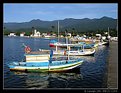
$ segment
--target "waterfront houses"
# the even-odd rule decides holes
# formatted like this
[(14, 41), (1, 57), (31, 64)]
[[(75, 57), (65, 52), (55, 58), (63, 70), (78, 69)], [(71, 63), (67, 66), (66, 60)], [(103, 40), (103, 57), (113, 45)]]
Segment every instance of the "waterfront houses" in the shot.
[(13, 33), (11, 33), (7, 36), (16, 36), (16, 34), (12, 32)]
[(20, 33), (20, 37), (24, 37), (25, 36), (25, 32), (21, 32), (23, 33)]

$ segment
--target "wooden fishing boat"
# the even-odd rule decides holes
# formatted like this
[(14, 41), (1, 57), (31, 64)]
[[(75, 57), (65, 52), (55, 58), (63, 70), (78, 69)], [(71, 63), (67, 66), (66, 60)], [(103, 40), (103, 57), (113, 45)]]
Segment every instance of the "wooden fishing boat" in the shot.
[(71, 51), (67, 51), (67, 55), (68, 54), (71, 56), (89, 56), (94, 55), (95, 51), (95, 49), (89, 49), (91, 50), (88, 49), (86, 49), (84, 50)]
[(35, 72), (39, 72), (37, 71), (42, 72), (49, 72), (47, 71), (52, 72), (58, 72), (63, 71), (70, 70), (79, 66), (84, 61), (80, 60), (62, 60), (60, 61), (51, 61), (53, 62), (49, 64), (49, 61), (34, 62), (14, 62), (13, 64), (9, 65), (11, 71), (12, 70), (20, 71)]
[[(94, 46), (94, 44), (91, 45), (82, 43), (77, 43), (79, 44), (64, 44), (66, 45), (62, 44), (55, 44), (56, 49), (53, 51), (53, 54), (56, 55), (63, 55), (76, 56), (86, 56), (91, 55), (89, 56), (94, 55), (95, 51)], [(61, 46), (64, 46), (68, 48), (66, 50), (62, 49), (60, 50), (57, 48)], [(48, 51), (46, 50), (38, 49), (41, 51)]]
[(10, 70), (18, 71), (33, 72), (58, 72), (71, 70), (78, 67), (82, 64), (83, 60), (79, 59), (69, 59), (69, 55), (67, 58), (68, 59), (58, 59), (60, 60), (52, 58), (53, 54), (52, 50), (51, 52), (50, 50), (50, 55), (46, 54), (25, 54), (26, 61), (18, 62), (14, 62), (10, 64), (9, 65)]
[(58, 52), (57, 46), (59, 45), (56, 45), (56, 52), (55, 50), (54, 54), (58, 54), (62, 53), (63, 55), (76, 56), (81, 56), (94, 55), (95, 51), (96, 50), (92, 47), (94, 46), (90, 46), (89, 48), (89, 45), (87, 49), (84, 48), (88, 46), (86, 44), (82, 44), (78, 43), (79, 44), (69, 44), (65, 46), (67, 46), (67, 50), (65, 51), (60, 51)]

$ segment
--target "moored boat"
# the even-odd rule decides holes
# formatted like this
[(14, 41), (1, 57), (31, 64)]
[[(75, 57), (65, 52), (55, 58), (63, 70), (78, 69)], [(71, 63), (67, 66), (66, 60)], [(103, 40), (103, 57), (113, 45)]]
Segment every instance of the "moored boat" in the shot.
[(42, 55), (44, 54), (39, 55), (41, 54), (33, 54), (35, 55), (31, 54), (25, 54), (25, 56), (26, 60), (21, 62), (14, 62), (8, 65), (10, 69), (11, 70), (18, 71), (33, 72), (58, 72), (71, 70), (78, 67), (82, 64), (83, 60), (79, 59), (69, 59), (69, 57), (68, 57), (65, 59), (58, 59), (60, 60), (52, 58), (53, 54), (53, 51), (50, 51), (50, 55), (48, 57), (48, 54)]
[[(56, 55), (63, 55), (76, 56), (88, 56), (91, 55), (89, 56), (94, 55), (95, 51), (94, 47), (95, 49), (95, 46), (96, 48), (95, 43), (89, 44), (84, 43), (86, 42), (80, 42), (76, 44), (55, 44), (56, 49), (53, 51), (53, 54)], [(66, 47), (66, 50), (62, 49), (60, 50), (57, 48), (61, 46)], [(50, 51), (48, 50), (38, 49), (40, 50), (38, 51)]]
[(49, 64), (49, 61), (44, 61), (46, 62), (42, 61), (44, 62), (15, 62), (10, 65), (9, 64), (10, 70), (19, 71), (23, 71), (27, 72), (25, 71), (30, 72), (59, 72), (63, 71), (72, 70), (72, 69), (77, 67), (82, 64), (83, 60), (78, 60), (80, 59), (76, 60), (65, 60), (55, 61), (51, 61), (53, 62)]
[(68, 54), (71, 56), (89, 56), (94, 55), (95, 51), (95, 49), (84, 49), (86, 50), (82, 50), (72, 51), (67, 51), (67, 55)]

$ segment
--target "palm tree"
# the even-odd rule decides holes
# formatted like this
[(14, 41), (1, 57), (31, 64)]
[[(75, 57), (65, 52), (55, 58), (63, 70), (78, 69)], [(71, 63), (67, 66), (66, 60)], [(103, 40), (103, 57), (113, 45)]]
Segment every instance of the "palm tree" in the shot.
[(52, 29), (51, 34), (54, 32), (55, 26), (51, 26)]

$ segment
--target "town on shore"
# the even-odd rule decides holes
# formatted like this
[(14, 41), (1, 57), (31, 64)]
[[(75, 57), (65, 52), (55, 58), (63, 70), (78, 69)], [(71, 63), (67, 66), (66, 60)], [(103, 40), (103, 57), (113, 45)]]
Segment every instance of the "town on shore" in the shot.
[[(41, 38), (63, 38), (67, 37), (70, 38), (71, 41), (76, 41), (84, 39), (82, 40), (86, 39), (87, 40), (97, 39), (100, 40), (100, 39), (104, 40), (109, 39), (111, 41), (118, 41), (118, 37), (116, 36), (110, 36), (110, 34), (108, 30), (106, 33), (105, 31), (103, 35), (99, 33), (93, 34), (93, 36), (88, 36), (84, 34), (82, 36), (78, 34), (77, 34), (73, 36), (72, 33), (68, 32), (65, 32), (65, 35), (62, 35), (54, 33), (41, 33), (35, 29), (34, 30), (33, 32), (32, 30), (33, 33), (29, 35), (26, 35), (26, 32), (21, 32), (19, 36), (22, 37), (26, 37)], [(17, 36), (15, 32), (11, 32), (7, 35), (10, 37), (14, 37), (18, 36), (18, 34)]]

